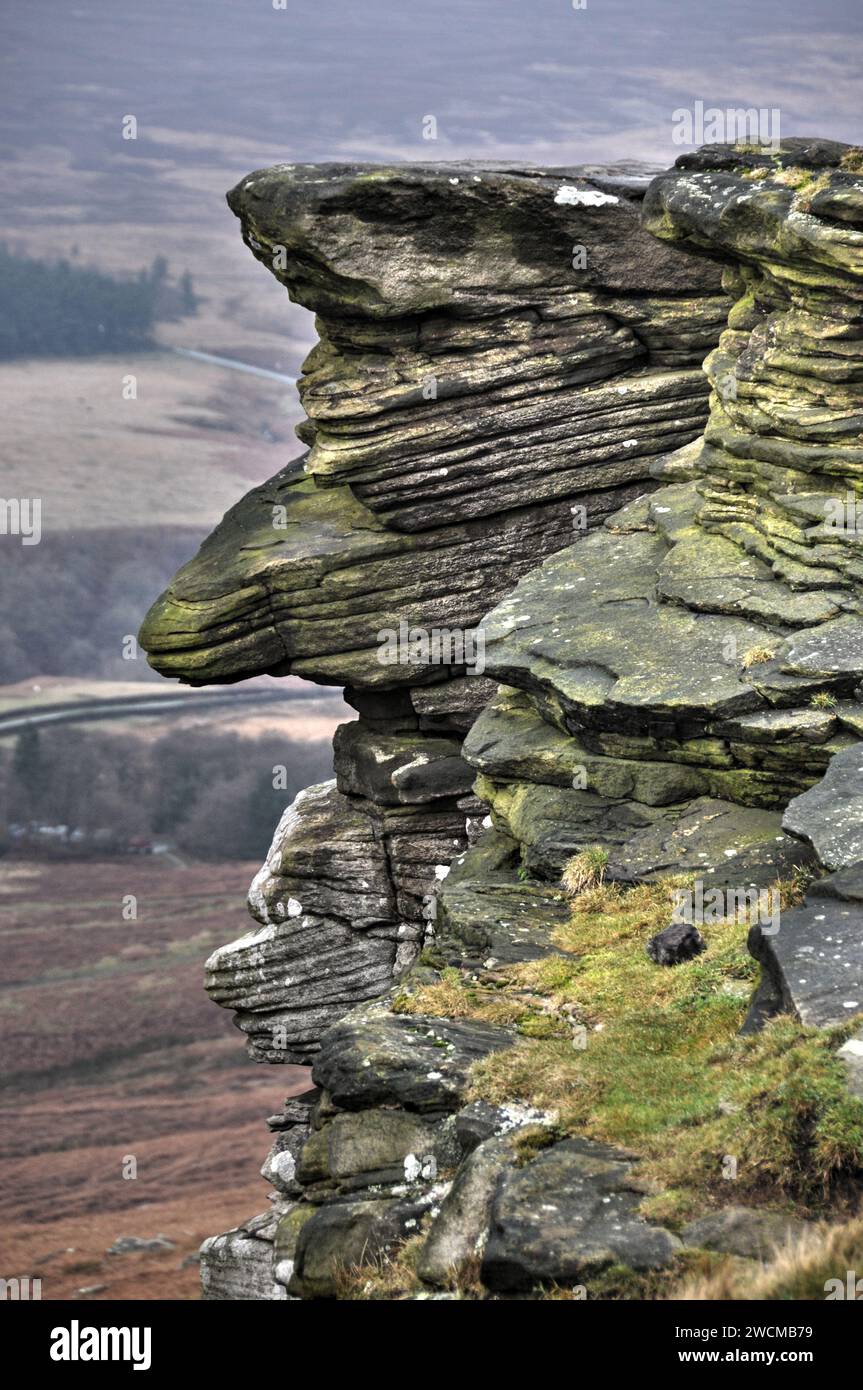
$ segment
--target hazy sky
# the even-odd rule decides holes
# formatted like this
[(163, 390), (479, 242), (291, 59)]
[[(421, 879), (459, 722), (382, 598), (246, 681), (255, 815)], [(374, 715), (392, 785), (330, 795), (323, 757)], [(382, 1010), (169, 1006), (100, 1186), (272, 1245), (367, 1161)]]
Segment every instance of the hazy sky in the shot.
[[(561, 163), (640, 157), (669, 162), (679, 151), (671, 144), (671, 112), (699, 98), (708, 104), (780, 107), (783, 134), (814, 133), (860, 142), (863, 9), (859, 0), (591, 0), (579, 11), (568, 0), (287, 0), (285, 9), (274, 9), (273, 0), (98, 0), (70, 5), (64, 0), (28, 0), (3, 14), (0, 71), (6, 106), (3, 139), (30, 144), (35, 133), (66, 146), (85, 163), (97, 155), (100, 138), (116, 131), (117, 113), (135, 113), (147, 138), (157, 129), (242, 140), (266, 159), (437, 158), (468, 154)], [(421, 118), (432, 113), (439, 123), (436, 143), (421, 139)]]

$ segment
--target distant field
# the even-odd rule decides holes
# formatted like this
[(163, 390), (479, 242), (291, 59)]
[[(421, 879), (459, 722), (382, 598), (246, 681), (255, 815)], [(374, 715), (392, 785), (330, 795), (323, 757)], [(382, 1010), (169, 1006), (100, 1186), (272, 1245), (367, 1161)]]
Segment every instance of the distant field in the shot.
[[(249, 487), (268, 478), (302, 448), (292, 429), (301, 414), (293, 387), (164, 353), (135, 356), (32, 360), (0, 364), (0, 413), (4, 421), (4, 495), (42, 499), (42, 532), (163, 525), (212, 527)], [(123, 377), (132, 375), (137, 379), (137, 399), (123, 400)]]
[[(289, 1092), (308, 1084), (304, 1069), (259, 1067), (246, 1059), (242, 1036), (202, 991), (202, 965), (210, 949), (247, 929), (243, 899), (256, 864), (172, 868), (161, 860), (53, 865), (0, 862), (0, 938), (5, 964), (0, 1003), (0, 1041), (5, 1066), (0, 1095), (0, 1208), (4, 1270), (42, 1279), (42, 1298), (197, 1298), (198, 1268), (180, 1266), (205, 1238), (266, 1207), (267, 1186), (256, 1175), (270, 1144), (264, 1120)], [(108, 1256), (104, 1253), (118, 1236), (164, 1234), (177, 1244), (169, 1253)], [(138, 921), (123, 921), (120, 900), (129, 893), (138, 899)], [(137, 1159), (138, 1178), (123, 1179), (120, 1168), (127, 1154)], [(104, 1284), (94, 1295), (77, 1291)]]
[[(42, 498), (43, 544), (25, 549), (3, 543), (0, 593), (0, 706), (139, 692), (146, 664), (120, 661), (121, 644), (174, 572), (233, 503), (301, 451), (292, 427), (302, 417), (294, 387), (182, 358), (172, 348), (203, 350), (295, 376), (315, 337), (312, 318), (252, 258), (224, 201), (224, 192), (249, 170), (286, 156), (287, 136), (255, 92), (212, 90), (219, 123), (186, 85), (166, 75), (164, 101), (149, 102), (138, 76), (162, 71), (149, 39), (189, 22), (182, 6), (122, 10), (98, 0), (100, 34), (123, 35), (131, 65), (122, 75), (94, 57), (87, 23), (62, 32), (41, 0), (36, 13), (15, 15), (14, 26), (41, 35), (38, 80), (9, 55), (10, 100), (0, 121), (1, 240), (32, 258), (70, 258), (114, 275), (131, 276), (164, 255), (174, 278), (189, 270), (201, 303), (196, 316), (158, 325), (159, 352), (86, 359), (45, 359), (0, 364), (0, 413), (4, 422), (3, 497)], [(210, 949), (247, 929), (244, 896), (258, 863), (173, 868), (161, 856), (104, 862), (0, 863), (0, 938), (8, 983), (0, 992), (0, 1034), (5, 1076), (0, 1093), (0, 1221), (3, 1274), (41, 1277), (43, 1298), (198, 1298), (198, 1268), (180, 1266), (205, 1238), (265, 1208), (268, 1187), (257, 1175), (270, 1143), (264, 1119), (306, 1075), (297, 1068), (261, 1068), (247, 1060), (242, 1037), (202, 990), (202, 964)], [(184, 713), (76, 726), (148, 741), (180, 727), (256, 735), (280, 730), (291, 740), (322, 739), (354, 711), (308, 687), (310, 697), (278, 714), (269, 707), (213, 710)], [(160, 1234), (177, 1243), (170, 1253), (109, 1257), (104, 1253), (118, 1236)], [(194, 63), (211, 66), (214, 14), (200, 4)], [(133, 87), (140, 98), (141, 139), (133, 146), (118, 137)], [(233, 134), (235, 102), (253, 105), (243, 138)], [(122, 922), (119, 900), (130, 892), (138, 897), (139, 920)], [(138, 1157), (138, 1179), (123, 1181), (119, 1166), (127, 1153)], [(136, 377), (137, 400), (123, 399), (123, 377)], [(144, 685), (177, 696), (174, 682)], [(270, 70), (281, 81), (282, 58), (272, 55)], [(92, 82), (73, 80), (95, 63)]]

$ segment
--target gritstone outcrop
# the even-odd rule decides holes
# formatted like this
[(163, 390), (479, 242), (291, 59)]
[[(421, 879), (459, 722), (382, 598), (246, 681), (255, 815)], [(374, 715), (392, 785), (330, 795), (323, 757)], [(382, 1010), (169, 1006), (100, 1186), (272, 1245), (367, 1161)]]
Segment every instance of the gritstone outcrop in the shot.
[[(602, 846), (612, 878), (633, 882), (684, 869), (712, 884), (759, 889), (802, 864), (829, 871), (775, 936), (753, 927), (750, 948), (765, 967), (757, 1014), (781, 1007), (822, 1028), (863, 1004), (862, 763), (863, 573), (855, 500), (863, 491), (863, 186), (859, 153), (831, 141), (794, 140), (774, 156), (747, 148), (708, 146), (650, 183), (634, 170), (515, 170), (479, 166), (276, 166), (245, 179), (228, 198), (252, 250), (317, 317), (320, 340), (303, 370), (306, 454), (236, 506), (147, 617), (142, 637), (156, 669), (189, 682), (232, 681), (263, 671), (343, 684), (360, 717), (337, 734), (334, 782), (306, 790), (286, 813), (249, 900), (258, 928), (210, 957), (207, 989), (235, 1015), (260, 1060), (314, 1060), (315, 1091), (271, 1121), (277, 1137), (263, 1172), (276, 1188), (272, 1212), (204, 1247), (208, 1297), (333, 1297), (343, 1267), (368, 1261), (432, 1221), (417, 1267), (428, 1288), (445, 1288), (452, 1266), (476, 1260), (484, 1289), (513, 1294), (615, 1263), (646, 1272), (672, 1262), (680, 1241), (639, 1216), (631, 1154), (570, 1137), (514, 1165), (512, 1135), (549, 1117), (468, 1100), (470, 1066), (513, 1042), (508, 1026), (393, 1013), (390, 993), (433, 930), (436, 961), (501, 965), (544, 957), (569, 910), (558, 879), (574, 852)], [(859, 1091), (862, 1044), (848, 1047), (849, 1078)], [(401, 634), (395, 663), (381, 655), (386, 633)], [(840, 949), (818, 953), (825, 931)]]

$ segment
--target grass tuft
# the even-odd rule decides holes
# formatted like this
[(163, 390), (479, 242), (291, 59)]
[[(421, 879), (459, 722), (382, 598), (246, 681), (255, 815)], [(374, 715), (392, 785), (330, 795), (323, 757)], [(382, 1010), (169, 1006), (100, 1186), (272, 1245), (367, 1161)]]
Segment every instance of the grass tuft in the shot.
[(570, 859), (565, 866), (561, 878), (561, 885), (569, 896), (575, 897), (589, 890), (597, 888), (603, 884), (609, 857), (608, 851), (600, 846), (593, 846), (583, 850)]
[(774, 650), (765, 646), (753, 646), (744, 653), (742, 660), (743, 669), (747, 670), (755, 665), (764, 663), (773, 659), (776, 654)]
[(863, 1217), (857, 1216), (844, 1224), (816, 1227), (812, 1233), (781, 1248), (768, 1263), (762, 1264), (725, 1257), (709, 1271), (690, 1275), (666, 1296), (675, 1300), (804, 1300), (813, 1301), (826, 1299), (830, 1293), (838, 1294), (836, 1279), (847, 1298), (846, 1282), (848, 1272), (863, 1269)]
[(819, 691), (812, 695), (810, 702), (812, 708), (819, 709), (833, 709), (837, 704), (836, 696), (827, 691)]

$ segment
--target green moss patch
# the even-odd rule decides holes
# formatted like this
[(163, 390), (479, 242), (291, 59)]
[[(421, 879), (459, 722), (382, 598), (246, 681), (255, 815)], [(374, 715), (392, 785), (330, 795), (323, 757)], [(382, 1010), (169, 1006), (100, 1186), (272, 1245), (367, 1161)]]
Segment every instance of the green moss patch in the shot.
[[(512, 1048), (488, 1057), (474, 1067), (472, 1096), (494, 1102), (521, 1100), (557, 1112), (556, 1134), (578, 1133), (629, 1148), (642, 1158), (640, 1170), (652, 1215), (679, 1224), (706, 1205), (745, 1200), (776, 1202), (811, 1216), (841, 1206), (852, 1175), (863, 1169), (863, 1104), (848, 1094), (844, 1069), (835, 1052), (860, 1023), (854, 1020), (832, 1030), (808, 1030), (787, 1016), (773, 1021), (758, 1036), (738, 1037), (758, 971), (746, 949), (746, 924), (731, 919), (702, 927), (708, 950), (693, 960), (671, 968), (658, 967), (645, 954), (646, 941), (670, 921), (673, 891), (683, 880), (671, 879), (625, 891), (613, 885), (592, 890), (574, 901), (571, 922), (556, 933), (556, 944), (570, 953), (471, 977), (449, 968), (438, 983), (404, 996), (399, 1006), (412, 1013), (448, 1012), (515, 1024), (522, 1037)], [(799, 885), (784, 885), (792, 900), (799, 895)]]

